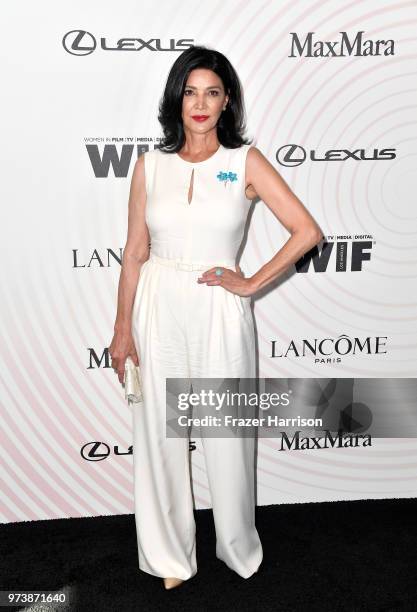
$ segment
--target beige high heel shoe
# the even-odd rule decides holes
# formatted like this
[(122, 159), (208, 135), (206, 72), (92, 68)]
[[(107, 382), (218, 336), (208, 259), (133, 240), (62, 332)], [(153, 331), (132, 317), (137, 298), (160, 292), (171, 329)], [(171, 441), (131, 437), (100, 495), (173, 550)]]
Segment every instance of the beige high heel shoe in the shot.
[(181, 579), (173, 577), (168, 577), (170, 578), (164, 578), (163, 580), (165, 588), (166, 589), (170, 589), (178, 586), (185, 582)]

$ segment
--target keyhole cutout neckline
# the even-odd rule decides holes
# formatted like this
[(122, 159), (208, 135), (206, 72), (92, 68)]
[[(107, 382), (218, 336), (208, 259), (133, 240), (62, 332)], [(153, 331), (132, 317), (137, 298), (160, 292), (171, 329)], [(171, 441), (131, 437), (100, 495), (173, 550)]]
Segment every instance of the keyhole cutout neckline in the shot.
[(198, 165), (203, 164), (214, 158), (223, 147), (223, 146), (224, 145), (220, 144), (217, 150), (209, 157), (207, 159), (196, 162), (192, 162), (184, 159), (177, 153), (175, 153), (175, 155), (178, 159), (187, 164), (192, 165)]
[(188, 205), (191, 205), (193, 196), (194, 180), (194, 168), (193, 168), (191, 173), (190, 184), (189, 182), (188, 200)]

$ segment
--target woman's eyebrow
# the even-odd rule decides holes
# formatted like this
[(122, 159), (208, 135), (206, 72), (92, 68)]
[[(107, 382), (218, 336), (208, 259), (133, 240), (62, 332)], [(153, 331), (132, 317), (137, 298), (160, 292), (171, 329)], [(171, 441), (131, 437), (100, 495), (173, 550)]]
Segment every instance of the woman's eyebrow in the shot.
[[(205, 89), (220, 89), (220, 86), (210, 86)], [(197, 87), (191, 85), (187, 85), (186, 87), (194, 89), (197, 89)]]

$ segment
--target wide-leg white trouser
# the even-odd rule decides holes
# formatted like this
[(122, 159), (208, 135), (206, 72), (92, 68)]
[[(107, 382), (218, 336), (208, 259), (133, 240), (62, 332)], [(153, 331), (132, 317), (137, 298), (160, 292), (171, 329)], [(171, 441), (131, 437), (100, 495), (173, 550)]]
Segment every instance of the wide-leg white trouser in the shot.
[[(197, 573), (195, 528), (188, 438), (166, 438), (166, 378), (191, 378), (194, 392), (198, 389), (198, 378), (255, 377), (255, 340), (250, 298), (242, 298), (221, 287), (196, 283), (202, 272), (178, 270), (164, 266), (150, 258), (142, 267), (133, 308), (132, 331), (139, 358), (141, 370), (143, 402), (133, 405), (133, 443), (135, 516), (140, 569), (156, 576), (187, 579)], [(206, 438), (202, 430), (202, 440), (216, 532), (216, 555), (241, 576), (247, 578), (255, 572), (262, 561), (263, 550), (255, 524), (255, 438)]]

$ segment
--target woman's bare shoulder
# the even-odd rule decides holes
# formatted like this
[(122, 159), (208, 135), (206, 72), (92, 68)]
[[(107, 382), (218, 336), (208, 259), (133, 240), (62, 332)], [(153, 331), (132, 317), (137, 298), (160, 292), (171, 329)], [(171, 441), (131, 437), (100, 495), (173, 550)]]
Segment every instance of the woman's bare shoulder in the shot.
[(250, 144), (248, 147), (247, 157), (250, 159), (260, 160), (262, 159), (266, 160), (266, 158), (259, 148), (255, 145)]
[(247, 153), (246, 160), (246, 170), (248, 178), (254, 178), (254, 175), (267, 172), (277, 174), (279, 173), (277, 171), (268, 159), (257, 146), (250, 145)]

